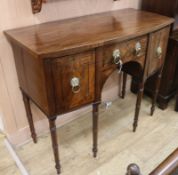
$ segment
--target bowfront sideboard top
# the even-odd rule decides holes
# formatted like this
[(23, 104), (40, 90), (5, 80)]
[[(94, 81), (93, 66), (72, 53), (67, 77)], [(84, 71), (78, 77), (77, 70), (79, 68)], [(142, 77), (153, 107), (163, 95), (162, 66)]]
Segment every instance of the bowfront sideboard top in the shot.
[(123, 71), (131, 75), (138, 81), (139, 87), (133, 125), (133, 131), (135, 132), (137, 127), (142, 97), (143, 95), (145, 81), (154, 73), (158, 73), (151, 109), (151, 115), (153, 115), (161, 78), (167, 47), (171, 24), (175, 21), (170, 18), (156, 14), (138, 10), (128, 9), (115, 11), (64, 20), (51, 22), (22, 28), (5, 31), (5, 34), (9, 40), (13, 49), (15, 61), (20, 87), (22, 93), (32, 137), (36, 144), (37, 140), (29, 101), (33, 101), (48, 117), (56, 166), (57, 173), (60, 173), (60, 164), (58, 152), (58, 148), (55, 121), (58, 115), (73, 111), (87, 105), (93, 105), (93, 156), (97, 157), (98, 123), (98, 117), (99, 111), (98, 107), (101, 102), (101, 94), (103, 86), (109, 76), (117, 69), (119, 73)]
[(137, 36), (143, 35), (154, 31), (162, 28), (168, 25), (173, 22), (173, 19), (152, 13), (137, 10), (133, 9), (126, 9), (110, 12), (108, 12), (81, 17), (70, 19), (58, 21), (50, 22), (42, 24), (26, 27), (18, 29), (6, 31), (5, 34), (13, 41), (29, 51), (38, 57), (55, 57), (72, 53), (79, 51), (81, 49), (90, 49), (94, 48), (110, 43), (115, 42), (119, 42), (133, 38)]

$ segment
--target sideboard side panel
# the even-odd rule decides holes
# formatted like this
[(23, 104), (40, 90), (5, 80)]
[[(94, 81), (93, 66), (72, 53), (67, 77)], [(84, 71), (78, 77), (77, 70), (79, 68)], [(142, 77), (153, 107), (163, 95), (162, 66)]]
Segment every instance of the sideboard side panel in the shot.
[(15, 60), (16, 68), (18, 76), (20, 87), (23, 92), (27, 94), (34, 103), (46, 114), (50, 113), (49, 112), (49, 107), (47, 98), (47, 94), (45, 81), (45, 77), (43, 65), (43, 61), (42, 59), (38, 59), (25, 50), (18, 46), (12, 43), (13, 45), (13, 49)]
[(28, 92), (27, 82), (25, 74), (23, 55), (22, 49), (17, 45), (12, 43), (12, 46), (15, 59), (16, 71), (17, 71), (19, 83), (21, 88), (24, 88), (22, 89), (26, 92)]

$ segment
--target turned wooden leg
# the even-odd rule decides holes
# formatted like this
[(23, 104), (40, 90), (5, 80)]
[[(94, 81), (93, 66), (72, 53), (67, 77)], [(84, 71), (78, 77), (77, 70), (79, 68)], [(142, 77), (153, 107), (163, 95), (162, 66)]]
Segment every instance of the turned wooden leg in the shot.
[(126, 90), (127, 76), (127, 73), (123, 72), (123, 81), (122, 90), (122, 94), (121, 96), (124, 100), (125, 96)]
[(142, 96), (143, 98), (144, 85), (143, 81), (142, 83), (139, 83), (139, 88), (138, 92), (136, 105), (135, 114), (133, 126), (133, 132), (135, 132), (138, 125), (138, 119), (140, 111)]
[(118, 75), (118, 83), (119, 81), (118, 90), (118, 96), (121, 97), (122, 97), (122, 80), (123, 72), (120, 72)]
[(93, 104), (93, 156), (96, 157), (97, 155), (97, 147), (98, 133), (98, 117), (99, 113), (97, 112), (99, 112), (98, 108), (99, 104)]
[(33, 120), (31, 110), (29, 97), (25, 94), (22, 92), (24, 104), (25, 105), (26, 113), (28, 121), (30, 127), (31, 135), (32, 138), (34, 143), (37, 143), (37, 138), (36, 134)]
[(61, 169), (59, 157), (58, 143), (57, 138), (56, 126), (55, 121), (56, 121), (56, 117), (54, 118), (49, 119), (49, 122), (51, 137), (53, 150), (55, 162), (56, 166), (55, 165), (57, 172), (57, 174), (60, 174), (61, 173)]
[(152, 100), (152, 104), (151, 111), (150, 115), (151, 113), (151, 116), (153, 116), (155, 109), (156, 102), (158, 95), (160, 84), (162, 75), (162, 71), (160, 71), (157, 78), (156, 83), (154, 94)]

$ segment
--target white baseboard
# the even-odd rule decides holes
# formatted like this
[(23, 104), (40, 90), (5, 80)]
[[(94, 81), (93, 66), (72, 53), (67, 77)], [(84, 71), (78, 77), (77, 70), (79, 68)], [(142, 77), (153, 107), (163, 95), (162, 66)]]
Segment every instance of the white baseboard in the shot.
[(5, 144), (5, 145), (7, 148), (11, 156), (15, 162), (20, 171), (22, 175), (29, 175), (29, 174), (23, 164), (13, 148), (7, 139), (6, 138), (4, 142)]

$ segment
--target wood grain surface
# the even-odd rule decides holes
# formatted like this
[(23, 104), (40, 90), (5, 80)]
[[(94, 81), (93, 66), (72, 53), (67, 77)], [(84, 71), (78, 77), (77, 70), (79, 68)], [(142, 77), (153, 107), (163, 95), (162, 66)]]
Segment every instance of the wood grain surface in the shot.
[(49, 57), (54, 56), (58, 56), (62, 54), (69, 54), (77, 50), (94, 48), (114, 41), (122, 41), (160, 29), (172, 23), (173, 19), (163, 16), (147, 12), (138, 11), (133, 9), (126, 9), (122, 10), (109, 12), (77, 18), (61, 21), (52, 22), (33, 26), (13, 30), (5, 31), (6, 36), (34, 54), (40, 56)]

